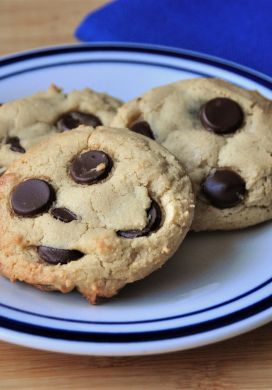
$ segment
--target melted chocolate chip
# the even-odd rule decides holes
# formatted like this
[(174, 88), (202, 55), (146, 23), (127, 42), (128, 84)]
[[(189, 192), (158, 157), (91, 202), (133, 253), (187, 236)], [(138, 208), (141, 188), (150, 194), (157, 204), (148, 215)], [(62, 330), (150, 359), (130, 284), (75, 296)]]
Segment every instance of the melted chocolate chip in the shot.
[(6, 144), (10, 144), (10, 150), (14, 151), (15, 152), (21, 153), (25, 153), (25, 149), (21, 146), (20, 141), (21, 140), (17, 137), (7, 137), (6, 140)]
[(128, 128), (132, 131), (143, 135), (152, 139), (155, 139), (154, 135), (148, 122), (144, 121), (139, 121), (134, 123)]
[(11, 204), (14, 212), (18, 215), (25, 217), (32, 217), (48, 210), (55, 199), (55, 193), (53, 189), (50, 184), (43, 180), (37, 179), (29, 179), (19, 184), (15, 187), (11, 196)]
[(94, 184), (102, 180), (107, 177), (111, 170), (112, 166), (112, 160), (107, 154), (102, 151), (96, 150), (92, 150), (79, 155), (73, 160), (70, 169), (70, 173), (74, 181), (80, 184)]
[(244, 115), (240, 105), (231, 99), (227, 98), (216, 98), (209, 101), (204, 105), (202, 107), (200, 113), (200, 118), (202, 123), (204, 127), (218, 134), (227, 134), (235, 132), (243, 123)]
[(51, 247), (45, 246), (40, 246), (38, 247), (37, 248), (38, 254), (42, 260), (46, 261), (46, 262), (54, 265), (59, 264), (66, 264), (72, 261), (78, 260), (79, 259), (85, 255), (81, 252), (77, 250), (73, 250), (59, 249)]
[(129, 230), (123, 231), (121, 230), (117, 231), (117, 235), (126, 238), (130, 238), (130, 239), (139, 237), (146, 236), (159, 229), (161, 223), (162, 217), (161, 210), (158, 204), (153, 199), (150, 207), (147, 211), (148, 221), (146, 227), (142, 230)]
[(72, 221), (77, 219), (77, 216), (72, 212), (66, 208), (55, 208), (51, 210), (51, 215), (52, 213), (53, 217), (63, 222), (68, 223)]
[(207, 177), (205, 181), (202, 185), (203, 192), (212, 205), (220, 209), (229, 208), (233, 207), (238, 204), (243, 200), (246, 190), (245, 182), (240, 175), (233, 171), (228, 169), (220, 169), (215, 172)]
[(101, 120), (96, 116), (92, 114), (75, 111), (74, 111), (63, 114), (58, 120), (57, 119), (56, 125), (59, 131), (62, 132), (76, 128), (81, 124), (96, 127), (102, 124)]

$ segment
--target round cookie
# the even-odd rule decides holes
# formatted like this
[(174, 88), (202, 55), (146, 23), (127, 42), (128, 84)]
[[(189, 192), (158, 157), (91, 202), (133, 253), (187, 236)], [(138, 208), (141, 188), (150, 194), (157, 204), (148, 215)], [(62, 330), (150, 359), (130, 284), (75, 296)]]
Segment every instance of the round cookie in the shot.
[(77, 127), (81, 124), (93, 126), (102, 125), (109, 125), (112, 119), (121, 103), (120, 101), (105, 94), (96, 92), (90, 89), (85, 89), (81, 91), (73, 91), (67, 94), (63, 93), (62, 90), (53, 85), (45, 92), (37, 93), (29, 97), (24, 98), (5, 103), (0, 108), (0, 174), (4, 172), (10, 165), (19, 158), (33, 145), (52, 134), (69, 130)]
[(0, 223), (2, 231), (0, 237), (0, 272), (13, 281), (20, 280), (48, 290), (59, 290), (65, 293), (77, 288), (92, 304), (96, 302), (97, 297), (112, 297), (126, 284), (141, 279), (160, 267), (170, 258), (184, 238), (190, 226), (193, 215), (194, 199), (190, 181), (177, 159), (164, 148), (155, 142), (124, 129), (115, 129), (100, 127), (93, 129), (84, 125), (73, 131), (56, 135), (35, 146), (8, 170), (0, 179)]
[(182, 81), (156, 88), (129, 102), (120, 108), (112, 123), (116, 127), (128, 127), (133, 130), (153, 137), (175, 155), (183, 164), (192, 181), (196, 197), (196, 207), (192, 230), (224, 230), (242, 228), (268, 220), (272, 217), (272, 103), (257, 92), (243, 89), (218, 79), (197, 78)]

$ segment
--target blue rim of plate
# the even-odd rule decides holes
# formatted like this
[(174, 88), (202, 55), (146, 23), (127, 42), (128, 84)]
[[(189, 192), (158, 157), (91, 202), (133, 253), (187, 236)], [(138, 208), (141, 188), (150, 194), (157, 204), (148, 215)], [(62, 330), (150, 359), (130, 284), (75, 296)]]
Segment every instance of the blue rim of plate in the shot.
[[(4, 328), (18, 332), (44, 337), (70, 341), (122, 343), (127, 342), (142, 342), (178, 338), (197, 334), (221, 328), (241, 321), (266, 311), (272, 307), (272, 294), (267, 297), (257, 302), (227, 315), (199, 323), (181, 327), (156, 331), (145, 332), (115, 333), (88, 332), (70, 331), (62, 329), (57, 329), (30, 324), (0, 316), (0, 325)], [(151, 54), (156, 54), (165, 56), (185, 59), (204, 64), (210, 65), (238, 74), (262, 85), (272, 90), (272, 79), (260, 73), (245, 67), (213, 57), (194, 52), (160, 46), (152, 46), (148, 45), (99, 43), (100, 44), (82, 45), (72, 45), (40, 49), (21, 53), (3, 58), (0, 62), (0, 68), (13, 64), (38, 58), (67, 54), (97, 51), (111, 51), (116, 50), (126, 52), (133, 52)], [(99, 321), (93, 322), (47, 316), (13, 307), (0, 303), (1, 306), (11, 310), (43, 318), (69, 322), (113, 325), (136, 324), (165, 321), (181, 318), (209, 311), (237, 301), (258, 291), (272, 283), (272, 277), (258, 286), (236, 297), (222, 303), (189, 313), (167, 317), (140, 321), (122, 322), (105, 322)], [(21, 71), (10, 73), (1, 77), (0, 80), (20, 74), (55, 66), (61, 66), (79, 63), (89, 63), (95, 61), (70, 61), (29, 68)], [(184, 70), (184, 68), (176, 66), (140, 61), (117, 60), (112, 62), (121, 62), (166, 67), (179, 70)], [(195, 72), (202, 76), (206, 73)], [(109, 60), (101, 60), (101, 62), (109, 62)]]

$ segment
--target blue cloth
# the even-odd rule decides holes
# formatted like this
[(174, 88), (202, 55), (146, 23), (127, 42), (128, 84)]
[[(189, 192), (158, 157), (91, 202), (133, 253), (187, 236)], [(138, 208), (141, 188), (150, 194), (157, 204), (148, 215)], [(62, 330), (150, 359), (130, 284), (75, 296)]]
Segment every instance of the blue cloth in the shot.
[(100, 41), (115, 42), (130, 42), (156, 44), (171, 46), (196, 51), (230, 60), (252, 68), (272, 76), (272, 0), (117, 0), (90, 14), (82, 21), (75, 33), (78, 39), (85, 42)]

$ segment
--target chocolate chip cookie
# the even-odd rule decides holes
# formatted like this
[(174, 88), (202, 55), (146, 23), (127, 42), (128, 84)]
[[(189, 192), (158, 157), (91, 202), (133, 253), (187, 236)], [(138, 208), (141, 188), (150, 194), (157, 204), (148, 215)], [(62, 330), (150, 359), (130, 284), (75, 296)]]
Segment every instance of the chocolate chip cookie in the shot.
[(170, 258), (184, 238), (190, 226), (194, 208), (194, 198), (189, 178), (176, 158), (156, 142), (125, 129), (114, 129), (103, 127), (92, 128), (81, 125), (78, 129), (53, 136), (32, 148), (18, 161), (11, 166), (0, 178), (0, 272), (13, 281), (21, 280), (46, 290), (59, 290), (65, 293), (77, 288), (92, 304), (96, 302), (97, 297), (110, 297), (116, 294), (125, 284), (133, 282), (144, 277), (161, 266)]
[(218, 79), (197, 78), (190, 80), (184, 80), (154, 89), (121, 107), (113, 121), (113, 125), (119, 127), (127, 126), (133, 131), (154, 139), (166, 147), (183, 163), (193, 183), (196, 199), (196, 210), (192, 228), (197, 231), (204, 230), (226, 230), (246, 227), (270, 219), (272, 215), (272, 103), (257, 92), (243, 89)]
[(57, 132), (69, 131), (83, 124), (95, 127), (99, 125), (108, 125), (122, 102), (105, 94), (95, 92), (90, 89), (86, 89), (81, 91), (74, 91), (67, 94), (63, 93), (60, 89), (53, 85), (45, 92), (41, 92), (31, 96), (6, 103), (0, 107), (0, 173), (4, 172), (8, 166), (22, 156), (32, 145)]

